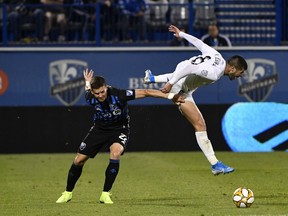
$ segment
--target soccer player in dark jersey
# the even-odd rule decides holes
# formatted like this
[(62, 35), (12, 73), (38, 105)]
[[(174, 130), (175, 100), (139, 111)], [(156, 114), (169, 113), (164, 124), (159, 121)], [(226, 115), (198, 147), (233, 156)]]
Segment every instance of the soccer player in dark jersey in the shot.
[(107, 85), (105, 79), (100, 76), (93, 76), (93, 71), (86, 69), (84, 72), (84, 76), (86, 83), (85, 89), (86, 91), (85, 97), (88, 103), (93, 106), (95, 110), (94, 119), (94, 123), (87, 135), (79, 146), (78, 152), (69, 170), (66, 189), (55, 203), (68, 203), (72, 198), (72, 191), (74, 188), (77, 181), (81, 175), (84, 164), (90, 158), (94, 158), (103, 146), (108, 146), (110, 150), (110, 163), (109, 163), (105, 173), (105, 181), (103, 191), (100, 197), (100, 203), (113, 204), (110, 195), (110, 191), (119, 171), (119, 165), (120, 157), (123, 153), (127, 145), (129, 138), (129, 118), (127, 101), (147, 97), (154, 97), (167, 98), (172, 100), (176, 103), (184, 102), (184, 98), (179, 95), (171, 93), (163, 93), (159, 90), (147, 89), (140, 89), (120, 90)]

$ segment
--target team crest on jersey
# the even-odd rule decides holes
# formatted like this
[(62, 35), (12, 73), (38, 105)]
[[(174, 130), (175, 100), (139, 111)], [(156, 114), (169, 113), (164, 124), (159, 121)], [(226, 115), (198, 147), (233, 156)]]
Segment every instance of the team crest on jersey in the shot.
[(50, 63), (49, 68), (49, 74), (51, 87), (50, 89), (51, 95), (56, 97), (63, 105), (70, 106), (76, 103), (81, 97), (84, 92), (85, 81), (83, 78), (83, 70), (88, 67), (88, 63), (83, 61), (75, 60), (71, 60), (61, 60), (55, 61)]
[(201, 73), (203, 76), (207, 77), (208, 73), (208, 71), (206, 70), (202, 70)]
[(118, 106), (111, 104), (109, 105), (111, 110), (114, 116), (115, 115), (121, 115), (122, 111), (121, 113), (121, 109), (118, 108)]
[(239, 95), (245, 96), (248, 101), (255, 102), (265, 101), (270, 94), (274, 86), (278, 81), (278, 76), (276, 68), (276, 62), (266, 59), (248, 59), (247, 62), (248, 66), (248, 70), (244, 72), (244, 76), (238, 79), (239, 85), (238, 91)]

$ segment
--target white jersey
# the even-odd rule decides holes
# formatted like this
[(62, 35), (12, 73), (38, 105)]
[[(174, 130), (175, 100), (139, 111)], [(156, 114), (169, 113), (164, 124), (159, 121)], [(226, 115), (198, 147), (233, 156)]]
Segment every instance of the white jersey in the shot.
[(200, 86), (207, 85), (214, 82), (220, 78), (224, 74), (224, 70), (226, 65), (226, 61), (223, 58), (220, 53), (213, 48), (207, 45), (197, 38), (183, 32), (180, 32), (180, 37), (182, 37), (188, 41), (196, 47), (201, 51), (202, 55), (195, 56), (187, 60), (180, 62), (177, 66), (175, 71), (167, 76), (169, 83), (173, 85), (177, 83), (178, 86), (181, 85), (181, 89), (186, 92), (193, 91)]

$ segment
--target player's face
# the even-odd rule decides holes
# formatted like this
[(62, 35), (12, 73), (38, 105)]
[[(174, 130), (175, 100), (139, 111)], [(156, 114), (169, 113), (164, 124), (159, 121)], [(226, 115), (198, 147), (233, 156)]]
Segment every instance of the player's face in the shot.
[(91, 92), (98, 100), (98, 101), (102, 102), (106, 100), (107, 96), (107, 86), (105, 86), (107, 85), (103, 86), (97, 89), (92, 89)]
[(244, 70), (242, 69), (236, 69), (233, 65), (228, 72), (228, 75), (230, 80), (234, 80), (236, 78), (242, 77), (242, 76), (244, 72)]

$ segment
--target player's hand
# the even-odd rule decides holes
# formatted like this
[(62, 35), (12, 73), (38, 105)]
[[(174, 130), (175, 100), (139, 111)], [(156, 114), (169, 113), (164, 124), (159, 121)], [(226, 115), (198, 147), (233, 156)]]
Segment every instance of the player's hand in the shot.
[(174, 96), (172, 100), (175, 104), (180, 105), (181, 103), (185, 103), (185, 98), (186, 98), (183, 94), (179, 93), (175, 95)]
[(173, 32), (175, 37), (180, 37), (179, 34), (181, 32), (176, 26), (172, 25), (170, 25), (168, 29), (170, 32)]
[(170, 91), (172, 87), (172, 83), (171, 85), (168, 81), (161, 90), (160, 88), (161, 92), (166, 93), (170, 92)]
[(83, 73), (85, 80), (86, 81), (91, 82), (91, 81), (93, 77), (94, 71), (90, 69), (90, 71), (88, 71), (88, 68), (84, 70)]

